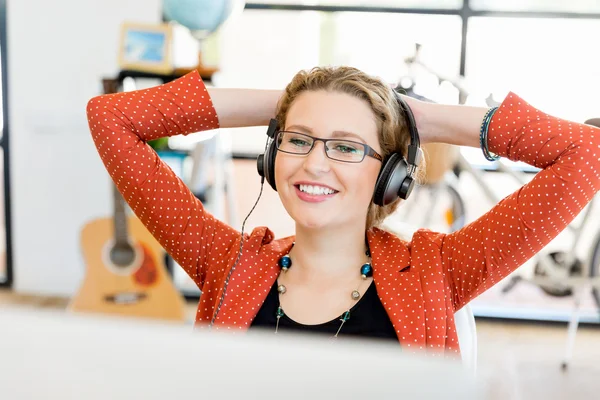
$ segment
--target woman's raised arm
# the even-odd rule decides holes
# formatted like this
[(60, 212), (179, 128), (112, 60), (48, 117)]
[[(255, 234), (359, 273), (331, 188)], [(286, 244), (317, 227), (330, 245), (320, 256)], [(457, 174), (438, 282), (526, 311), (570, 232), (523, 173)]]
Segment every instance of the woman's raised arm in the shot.
[(114, 182), (128, 204), (152, 234), (198, 285), (202, 286), (208, 267), (227, 262), (223, 257), (227, 249), (240, 239), (239, 232), (206, 212), (203, 206), (181, 180), (146, 142), (153, 139), (214, 129), (224, 126), (244, 126), (266, 124), (274, 111), (277, 98), (277, 92), (229, 89), (212, 89), (208, 92), (198, 73), (192, 72), (170, 83), (142, 90), (97, 96), (88, 102), (87, 115), (91, 134), (101, 159)]
[[(551, 116), (535, 108), (513, 93), (509, 93), (493, 116), (489, 125), (487, 142), (490, 152), (515, 161), (520, 161), (541, 169), (531, 181), (504, 199), (478, 219), (456, 232), (445, 235), (422, 230), (415, 240), (433, 241), (438, 247), (447, 278), (453, 290), (454, 307), (458, 309), (475, 297), (501, 280), (538, 252), (560, 233), (585, 207), (600, 188), (600, 129)], [(478, 147), (481, 123), (487, 110), (482, 108), (428, 104), (420, 109), (421, 103), (411, 102), (416, 109), (415, 116), (427, 142), (438, 141), (458, 145)]]

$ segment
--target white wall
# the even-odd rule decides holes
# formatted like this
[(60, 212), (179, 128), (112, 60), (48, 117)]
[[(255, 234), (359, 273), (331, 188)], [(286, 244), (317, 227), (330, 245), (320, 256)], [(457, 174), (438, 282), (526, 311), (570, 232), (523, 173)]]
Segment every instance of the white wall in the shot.
[(10, 124), (10, 153), (11, 157), (14, 289), (19, 292), (62, 295), (71, 295), (76, 291), (85, 271), (79, 245), (79, 233), (84, 223), (92, 218), (108, 216), (112, 209), (110, 181), (92, 142), (84, 110), (88, 100), (101, 92), (101, 77), (116, 73), (120, 23), (126, 19), (142, 22), (160, 21), (159, 0), (19, 0), (8, 2), (8, 57)]

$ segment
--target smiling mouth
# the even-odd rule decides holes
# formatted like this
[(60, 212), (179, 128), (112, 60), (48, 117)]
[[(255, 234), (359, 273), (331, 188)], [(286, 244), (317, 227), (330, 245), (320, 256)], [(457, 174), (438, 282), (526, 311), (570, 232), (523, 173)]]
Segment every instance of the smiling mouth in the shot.
[(300, 184), (296, 184), (298, 185), (294, 185), (301, 193), (312, 196), (330, 196), (339, 192), (336, 190), (320, 186)]

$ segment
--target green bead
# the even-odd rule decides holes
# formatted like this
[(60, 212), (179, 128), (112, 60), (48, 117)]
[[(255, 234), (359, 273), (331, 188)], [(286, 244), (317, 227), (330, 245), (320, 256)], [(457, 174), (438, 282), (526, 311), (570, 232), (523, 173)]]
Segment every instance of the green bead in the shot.
[(292, 265), (292, 261), (290, 257), (286, 255), (285, 255), (279, 259), (278, 263), (281, 268), (285, 270), (289, 269)]
[(350, 311), (347, 311), (342, 315), (341, 320), (343, 322), (345, 322), (349, 320), (350, 318)]
[(373, 271), (372, 267), (370, 263), (366, 263), (362, 265), (360, 271), (363, 278), (369, 277), (373, 275)]
[(284, 315), (284, 313), (281, 307), (278, 307), (277, 311), (276, 313), (277, 317), (283, 317)]

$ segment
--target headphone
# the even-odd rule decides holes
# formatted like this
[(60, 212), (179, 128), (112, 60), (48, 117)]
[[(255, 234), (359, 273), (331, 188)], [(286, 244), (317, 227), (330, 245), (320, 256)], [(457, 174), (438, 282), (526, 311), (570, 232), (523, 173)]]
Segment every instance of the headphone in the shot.
[[(415, 183), (414, 175), (422, 159), (422, 152), (418, 133), (413, 113), (395, 89), (392, 90), (401, 111), (405, 115), (407, 125), (410, 135), (410, 143), (408, 147), (408, 155), (406, 159), (400, 152), (394, 152), (387, 156), (383, 163), (376, 182), (373, 198), (373, 202), (380, 206), (388, 205), (398, 197), (402, 199), (407, 199), (413, 190)], [(257, 161), (257, 169), (262, 181), (266, 180), (275, 191), (277, 191), (275, 180), (275, 161), (277, 150), (274, 140), (277, 132), (277, 123), (276, 119), (271, 119), (267, 130), (268, 142), (264, 154), (259, 155)]]

